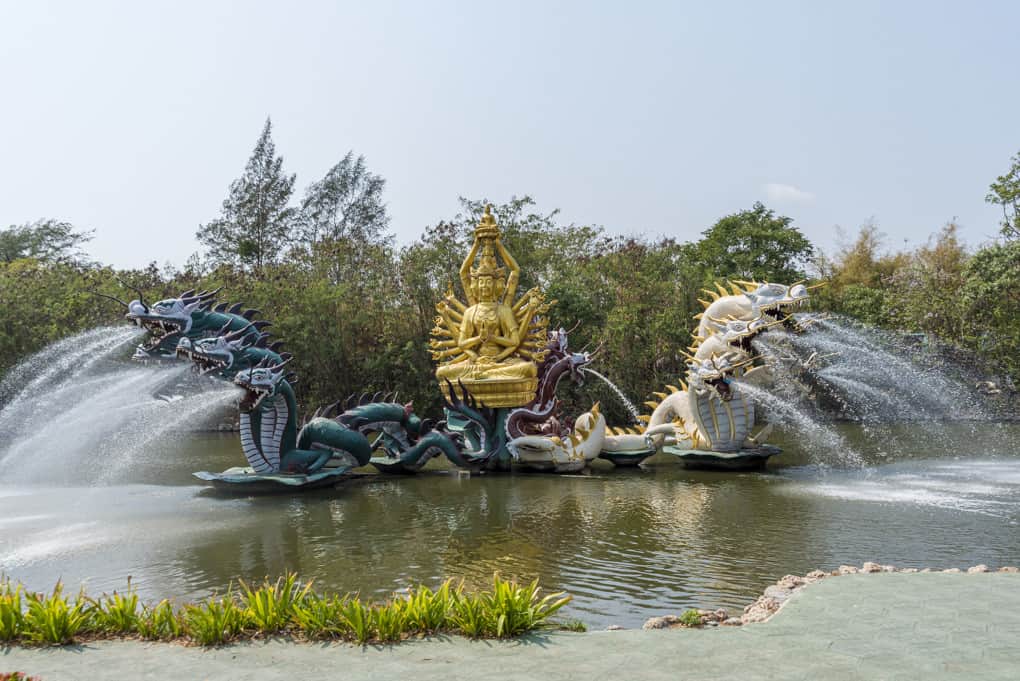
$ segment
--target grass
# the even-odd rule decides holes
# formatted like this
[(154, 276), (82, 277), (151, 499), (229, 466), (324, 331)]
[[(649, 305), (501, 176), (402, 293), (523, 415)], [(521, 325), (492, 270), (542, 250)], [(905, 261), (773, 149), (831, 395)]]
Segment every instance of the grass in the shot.
[(537, 581), (523, 584), (494, 575), (491, 590), (469, 592), (449, 579), (435, 590), (419, 585), (382, 603), (367, 602), (355, 595), (318, 594), (312, 590), (312, 582), (303, 583), (292, 573), (279, 578), (256, 586), (241, 582), (239, 589), (177, 608), (167, 599), (152, 605), (142, 603), (129, 582), (126, 591), (91, 600), (82, 593), (69, 600), (59, 582), (50, 594), (33, 593), (6, 580), (0, 582), (0, 641), (25, 645), (60, 645), (82, 640), (136, 636), (148, 640), (175, 640), (209, 646), (266, 636), (285, 635), (307, 640), (341, 640), (360, 644), (397, 642), (410, 637), (440, 633), (461, 635), (473, 638), (507, 638), (544, 628), (561, 627), (583, 631), (582, 623), (556, 624), (550, 620), (571, 598), (561, 593), (543, 595)]

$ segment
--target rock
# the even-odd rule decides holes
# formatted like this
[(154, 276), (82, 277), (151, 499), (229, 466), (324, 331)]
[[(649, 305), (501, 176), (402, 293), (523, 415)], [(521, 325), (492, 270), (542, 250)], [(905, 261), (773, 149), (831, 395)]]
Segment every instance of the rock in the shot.
[(810, 572), (805, 576), (805, 580), (809, 581), (816, 580), (820, 580), (830, 575), (824, 571), (820, 570), (815, 570)]
[(842, 575), (855, 574), (861, 571), (855, 566), (845, 565), (841, 565), (837, 570), (837, 574)]
[(805, 578), (794, 575), (787, 575), (777, 581), (776, 586), (786, 589), (791, 590), (795, 589), (804, 585), (806, 582)]
[(962, 570), (959, 568), (948, 568), (950, 569), (945, 569), (941, 571), (944, 573), (951, 573), (953, 574), (962, 573)]
[(895, 572), (896, 570), (895, 566), (889, 565), (880, 565), (882, 572)]
[(606, 627), (606, 631), (615, 631), (622, 630), (626, 629), (622, 626), (618, 625), (613, 624), (615, 625), (610, 625)]
[(792, 589), (784, 588), (777, 585), (767, 587), (764, 591), (764, 597), (773, 599), (780, 603), (785, 602), (793, 593)]
[(659, 629), (666, 629), (675, 626), (679, 626), (681, 622), (679, 617), (672, 615), (665, 615), (667, 616), (655, 617), (650, 618), (643, 624), (642, 629), (646, 630)]
[(978, 565), (974, 566), (967, 569), (967, 573), (971, 574), (990, 572), (988, 566), (983, 564)]
[(930, 568), (924, 568), (919, 571), (922, 573), (930, 573), (934, 571)]
[(762, 596), (754, 603), (748, 606), (744, 609), (744, 613), (741, 619), (745, 623), (751, 623), (762, 622), (766, 620), (779, 609), (781, 603), (773, 598)]
[(872, 562), (865, 562), (862, 567), (860, 571), (864, 573), (874, 573), (882, 571), (882, 566), (876, 563)]
[(901, 568), (899, 571), (902, 573), (917, 573), (920, 571), (916, 568)]
[(1020, 568), (1013, 566), (1005, 566), (999, 568), (998, 572), (1015, 573), (1020, 572)]
[(722, 626), (739, 626), (743, 624), (743, 621), (739, 618), (728, 618), (722, 622)]

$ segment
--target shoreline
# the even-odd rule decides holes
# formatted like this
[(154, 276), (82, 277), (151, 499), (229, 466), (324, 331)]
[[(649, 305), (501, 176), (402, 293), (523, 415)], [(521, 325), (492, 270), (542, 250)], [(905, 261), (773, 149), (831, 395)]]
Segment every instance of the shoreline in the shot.
[(133, 641), (104, 641), (75, 646), (42, 648), (0, 648), (0, 670), (37, 675), (44, 681), (167, 678), (168, 669), (178, 678), (252, 679), (371, 679), (413, 678), (417, 681), (468, 678), (477, 681), (496, 679), (664, 679), (739, 678), (745, 681), (788, 679), (864, 680), (885, 679), (1015, 679), (1020, 660), (1020, 574), (1007, 570), (885, 571), (876, 563), (846, 570), (797, 585), (787, 599), (766, 619), (751, 626), (692, 627), (680, 632), (635, 629), (581, 633), (541, 632), (510, 640), (474, 640), (445, 636), (417, 639), (393, 645), (358, 645), (336, 642), (302, 643), (273, 639), (237, 643), (214, 648)]

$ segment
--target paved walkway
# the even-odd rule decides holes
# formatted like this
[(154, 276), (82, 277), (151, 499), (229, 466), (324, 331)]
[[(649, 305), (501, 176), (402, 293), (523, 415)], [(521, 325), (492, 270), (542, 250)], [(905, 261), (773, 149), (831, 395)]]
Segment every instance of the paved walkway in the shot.
[(774, 618), (765, 624), (697, 630), (591, 632), (586, 634), (555, 633), (512, 642), (475, 642), (458, 639), (418, 641), (391, 646), (361, 648), (349, 645), (290, 644), (279, 642), (246, 644), (208, 650), (171, 644), (109, 642), (63, 649), (0, 649), (0, 671), (20, 671), (38, 675), (45, 681), (164, 679), (302, 679), (374, 679), (392, 681), (471, 679), (626, 681), (633, 679), (739, 679), (743, 681), (774, 679), (836, 680), (846, 679), (931, 681), (937, 679), (1020, 680), (1020, 574), (911, 574), (885, 573), (828, 578), (798, 591)]

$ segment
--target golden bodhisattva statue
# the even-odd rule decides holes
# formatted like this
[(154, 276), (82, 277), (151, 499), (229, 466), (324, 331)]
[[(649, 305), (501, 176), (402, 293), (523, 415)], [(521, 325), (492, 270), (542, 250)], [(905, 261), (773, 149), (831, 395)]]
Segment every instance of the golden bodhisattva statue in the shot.
[[(520, 267), (501, 241), (500, 231), (487, 205), (482, 219), (475, 231), (474, 243), (459, 272), (468, 304), (464, 305), (450, 290), (436, 308), (439, 314), (430, 344), (434, 358), (441, 363), (436, 372), (442, 391), (447, 392), (448, 382), (457, 388), (461, 385), (486, 407), (513, 407), (527, 404), (534, 398), (537, 387), (537, 365), (544, 357), (547, 322), (543, 316), (551, 304), (537, 288), (527, 291), (517, 302), (513, 300), (519, 280)], [(500, 266), (497, 256), (506, 264)]]

